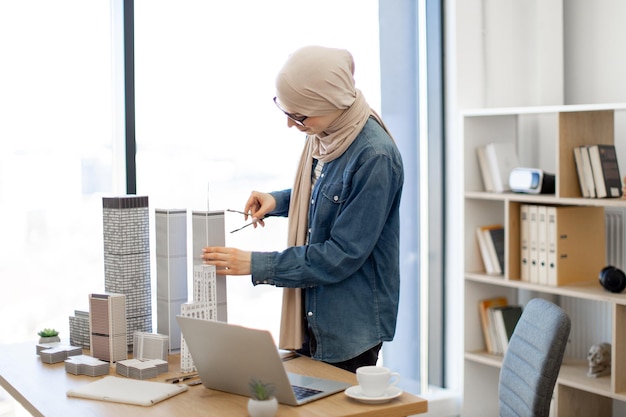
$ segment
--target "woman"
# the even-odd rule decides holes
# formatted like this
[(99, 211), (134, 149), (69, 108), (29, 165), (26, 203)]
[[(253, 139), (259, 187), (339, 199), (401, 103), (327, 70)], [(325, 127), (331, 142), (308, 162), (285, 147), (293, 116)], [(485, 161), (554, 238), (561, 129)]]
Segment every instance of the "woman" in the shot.
[(203, 249), (203, 260), (227, 275), (252, 275), (252, 285), (265, 284), (285, 287), (280, 345), (353, 372), (360, 366), (376, 364), (382, 342), (392, 340), (395, 332), (399, 295), (399, 208), (403, 182), (403, 167), (399, 151), (381, 119), (369, 106), (354, 81), (354, 62), (349, 51), (308, 45), (291, 55), (277, 76), (275, 104), (286, 114), (288, 127), (295, 127), (306, 135), (306, 141), (292, 189), (268, 193), (253, 191), (244, 208), (254, 223), (264, 226), (263, 218), (268, 215), (289, 217), (289, 247), (281, 252), (250, 252), (233, 248), (209, 247)]

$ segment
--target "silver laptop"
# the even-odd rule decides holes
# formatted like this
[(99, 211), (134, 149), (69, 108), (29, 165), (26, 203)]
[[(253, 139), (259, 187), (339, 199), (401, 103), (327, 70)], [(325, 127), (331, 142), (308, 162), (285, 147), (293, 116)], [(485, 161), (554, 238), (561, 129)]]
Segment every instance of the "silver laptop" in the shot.
[(301, 405), (344, 390), (351, 385), (347, 383), (286, 372), (280, 354), (271, 334), (267, 331), (248, 328), (220, 322), (177, 316), (181, 330), (203, 385), (208, 388), (246, 396), (250, 396), (248, 385), (251, 377), (275, 385), (275, 396), (280, 403), (291, 405)]

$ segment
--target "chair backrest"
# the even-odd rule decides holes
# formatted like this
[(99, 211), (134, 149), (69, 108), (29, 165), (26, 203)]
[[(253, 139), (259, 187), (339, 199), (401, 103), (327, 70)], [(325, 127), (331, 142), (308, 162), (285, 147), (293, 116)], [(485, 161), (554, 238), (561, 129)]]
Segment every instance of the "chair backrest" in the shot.
[(537, 298), (530, 301), (526, 306), (516, 326), (504, 358), (499, 379), (499, 405), (501, 417), (544, 417), (549, 415), (550, 404), (554, 388), (562, 362), (571, 326), (570, 319), (562, 309), (549, 301)]

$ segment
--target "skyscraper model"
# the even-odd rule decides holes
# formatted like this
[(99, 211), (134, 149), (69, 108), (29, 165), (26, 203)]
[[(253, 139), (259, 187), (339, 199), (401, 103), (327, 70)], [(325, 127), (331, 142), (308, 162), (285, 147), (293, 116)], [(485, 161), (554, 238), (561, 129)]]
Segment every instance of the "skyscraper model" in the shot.
[(134, 331), (152, 332), (152, 319), (150, 265), (149, 219), (148, 196), (126, 196), (121, 197), (103, 198), (104, 269), (105, 275), (105, 292), (112, 293), (125, 294), (126, 298), (127, 345), (132, 347)]
[(180, 313), (182, 304), (188, 301), (187, 248), (187, 210), (171, 210), (155, 209), (156, 256), (157, 278), (156, 298), (157, 304), (157, 333), (170, 336), (168, 349), (170, 353), (180, 351), (181, 345), (180, 329), (176, 320), (176, 315)]
[[(193, 265), (203, 265), (203, 261), (201, 257), (203, 247), (210, 246), (225, 246), (225, 220), (224, 211), (192, 211), (192, 218), (193, 246)], [(227, 322), (227, 294), (226, 277), (223, 275), (217, 275), (216, 279), (217, 313), (217, 320)]]
[[(214, 265), (194, 265), (193, 290), (193, 301), (182, 305), (181, 308), (181, 316), (190, 317), (205, 320), (217, 320), (217, 312), (216, 269)], [(195, 371), (195, 367), (192, 358), (185, 342), (184, 337), (182, 337), (180, 361), (181, 372), (190, 372)]]
[(128, 351), (125, 295), (108, 293), (106, 294), (89, 294), (90, 322), (90, 336), (91, 356), (103, 360), (108, 361), (112, 364), (119, 360), (124, 360), (128, 358), (127, 353)]

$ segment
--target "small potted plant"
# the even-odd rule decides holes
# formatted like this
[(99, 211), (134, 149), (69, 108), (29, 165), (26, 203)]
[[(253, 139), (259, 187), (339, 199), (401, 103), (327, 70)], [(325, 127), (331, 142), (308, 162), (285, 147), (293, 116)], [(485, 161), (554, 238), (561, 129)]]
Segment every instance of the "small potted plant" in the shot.
[(258, 379), (252, 378), (249, 382), (249, 386), (251, 397), (248, 402), (248, 410), (250, 417), (274, 417), (278, 409), (278, 404), (277, 400), (273, 395), (275, 388), (272, 384), (265, 383)]
[(61, 342), (60, 341), (59, 335), (58, 337), (59, 332), (54, 329), (50, 328), (46, 328), (38, 332), (38, 334), (40, 337), (39, 342), (40, 344), (45, 343)]

